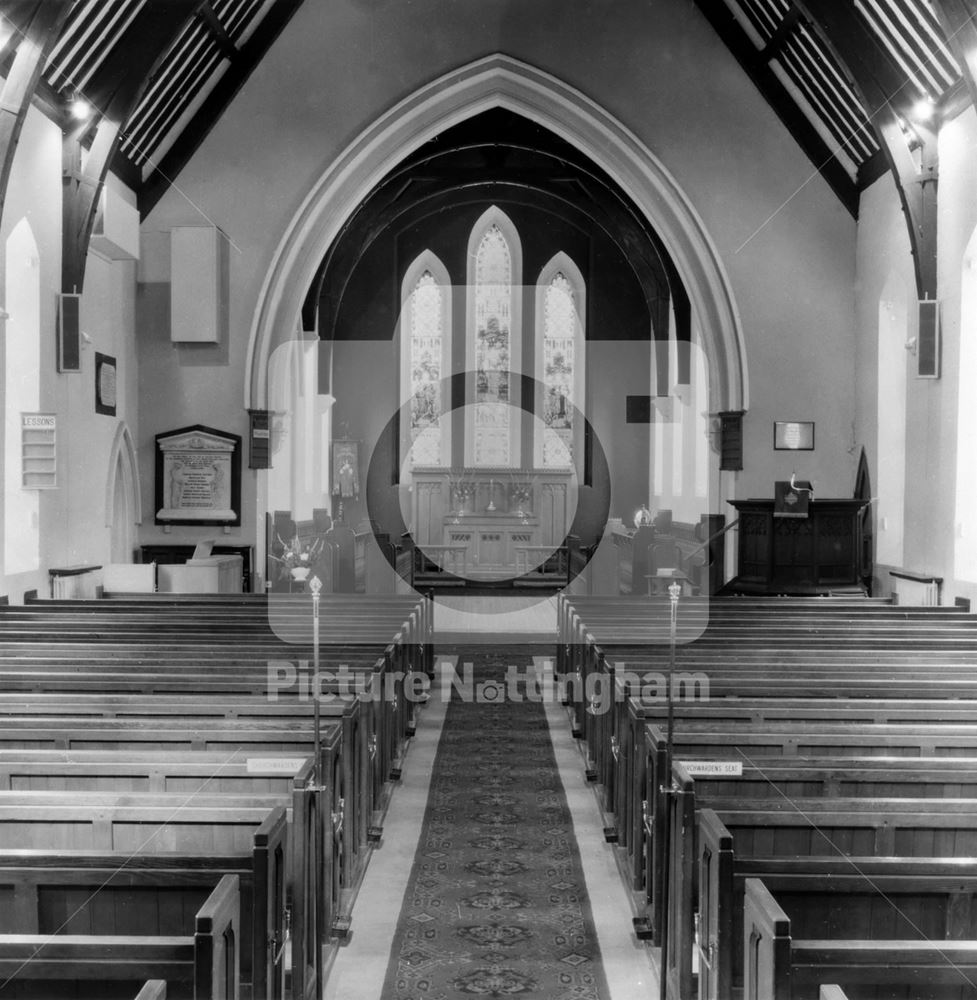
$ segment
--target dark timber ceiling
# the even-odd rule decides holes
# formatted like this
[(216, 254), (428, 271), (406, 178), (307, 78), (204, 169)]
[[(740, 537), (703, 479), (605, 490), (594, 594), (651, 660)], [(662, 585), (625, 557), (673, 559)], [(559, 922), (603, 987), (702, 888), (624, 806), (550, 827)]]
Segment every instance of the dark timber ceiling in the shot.
[[(810, 0), (694, 0), (700, 9), (853, 215), (857, 213), (858, 192), (888, 168), (883, 129), (889, 114), (895, 114), (904, 142), (915, 152), (926, 139), (919, 131), (935, 126), (941, 115), (953, 115), (968, 98), (958, 49), (977, 12), (977, 5), (970, 0)], [(920, 102), (930, 102), (933, 117), (927, 121), (919, 121)]]
[[(299, 5), (302, 0), (70, 0), (53, 39), (31, 38), (36, 11), (59, 0), (0, 0), (0, 11), (12, 36), (0, 52), (0, 74), (8, 77), (19, 44), (44, 44), (46, 56), (34, 98), (70, 128), (67, 107), (76, 96), (83, 96), (93, 108), (92, 130), (109, 111), (109, 104), (120, 86), (119, 60), (129, 59), (126, 76), (138, 75), (138, 84), (129, 88), (134, 97), (127, 105), (110, 167), (136, 190), (145, 216), (182, 169)], [(141, 62), (148, 50), (153, 58)]]
[[(926, 128), (913, 121), (912, 106), (928, 97), (937, 116), (954, 113), (975, 94), (970, 69), (977, 69), (977, 0), (692, 0), (715, 29), (851, 213), (856, 215), (859, 191), (889, 168), (901, 178), (886, 123), (895, 120), (912, 155), (926, 144)], [(76, 94), (87, 96), (99, 115), (116, 87), (121, 55), (152, 52), (153, 59), (127, 68), (129, 92), (136, 95), (119, 126), (119, 137), (110, 166), (136, 189), (145, 214), (175, 178), (303, 0), (0, 0), (0, 12), (13, 34), (0, 51), (0, 74), (8, 79), (18, 46), (27, 41), (43, 47), (44, 63), (32, 96), (50, 112), (66, 116), (66, 104)], [(61, 4), (65, 16), (45, 18), (38, 13), (43, 6)], [(649, 6), (648, 57), (654, 58), (653, 2)], [(149, 30), (166, 42), (155, 51), (143, 36)]]

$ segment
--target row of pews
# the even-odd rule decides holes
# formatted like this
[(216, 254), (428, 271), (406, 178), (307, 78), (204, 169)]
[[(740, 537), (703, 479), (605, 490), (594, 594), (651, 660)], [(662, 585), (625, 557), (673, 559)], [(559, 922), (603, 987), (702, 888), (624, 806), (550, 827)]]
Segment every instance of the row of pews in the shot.
[[(323, 595), (315, 644), (310, 597), (147, 597), (96, 601), (48, 601), (0, 608), (0, 992), (14, 998), (191, 998), (195, 1000), (319, 998), (337, 942), (348, 935), (356, 893), (381, 832), (387, 802), (414, 725), (415, 700), (407, 697), (405, 677), (432, 671), (430, 611), (424, 600)], [(323, 697), (312, 699), (316, 678)]]
[[(576, 736), (585, 741), (590, 779), (597, 783), (607, 828), (632, 891), (639, 935), (663, 947), (667, 995), (674, 1000), (844, 1000), (975, 1000), (977, 985), (977, 617), (952, 608), (909, 608), (871, 599), (681, 599), (673, 627), (669, 599), (573, 597), (560, 599), (557, 667)], [(673, 679), (673, 742), (668, 741), (667, 679)]]

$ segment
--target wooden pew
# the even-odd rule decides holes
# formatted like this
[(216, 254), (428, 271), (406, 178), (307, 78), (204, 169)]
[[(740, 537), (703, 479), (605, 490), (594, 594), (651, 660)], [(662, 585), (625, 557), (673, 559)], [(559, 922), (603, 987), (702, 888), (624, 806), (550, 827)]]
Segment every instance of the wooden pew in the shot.
[(745, 981), (744, 996), (780, 1000), (813, 1000), (818, 996), (819, 984), (827, 978), (845, 987), (852, 983), (852, 998), (879, 995), (916, 998), (920, 1000), (972, 1000), (977, 994), (977, 940), (941, 941), (895, 939), (875, 941), (861, 939), (843, 940), (793, 940), (790, 918), (759, 879), (746, 880), (744, 951)]
[[(676, 719), (709, 720), (718, 725), (726, 723), (762, 725), (767, 723), (818, 722), (844, 722), (848, 724), (919, 724), (969, 722), (977, 718), (977, 700), (954, 700), (928, 699), (908, 702), (904, 699), (777, 698), (710, 696), (708, 701), (678, 702), (672, 708)], [(643, 795), (644, 762), (641, 757), (644, 747), (644, 726), (650, 722), (661, 722), (667, 717), (667, 705), (659, 698), (625, 697), (625, 693), (618, 689), (609, 710), (593, 722), (596, 727), (604, 723), (595, 737), (595, 775), (603, 784), (604, 809), (614, 814), (614, 825), (619, 843), (628, 849), (628, 857), (635, 868), (635, 844), (640, 854), (641, 835), (639, 806)]]
[[(294, 836), (302, 816), (289, 828), (278, 796), (205, 796), (90, 793), (0, 792), (0, 884), (24, 885), (19, 911), (27, 928), (42, 919), (28, 886), (41, 884), (54, 869), (60, 869), (65, 882), (55, 882), (56, 892), (70, 901), (63, 904), (71, 913), (71, 893), (86, 898), (82, 886), (92, 877), (88, 869), (100, 865), (116, 871), (127, 869), (131, 857), (136, 880), (142, 856), (162, 856), (162, 870), (154, 877), (154, 861), (142, 861), (144, 890), (153, 914), (151, 884), (154, 878), (170, 889), (168, 905), (173, 905), (174, 893), (184, 883), (191, 894), (199, 892), (200, 876), (180, 876), (171, 866), (182, 861), (192, 867), (228, 864), (251, 873), (246, 895), (252, 899), (247, 914), (251, 937), (240, 939), (255, 985), (255, 997), (267, 991), (282, 961), (269, 953), (268, 942), (273, 935), (280, 941), (286, 921), (284, 908), (290, 900), (293, 915), (292, 972), (295, 985), (313, 991), (322, 980), (318, 948), (309, 956), (303, 932), (309, 915), (325, 911), (322, 853), (317, 838), (304, 852), (305, 875), (288, 884), (290, 842), (306, 840)], [(316, 815), (318, 799), (314, 795), (302, 810), (303, 816)]]
[[(729, 930), (735, 915), (732, 873), (755, 865), (754, 871), (762, 871), (772, 857), (776, 866), (793, 864), (801, 871), (804, 865), (845, 875), (855, 874), (864, 865), (885, 876), (884, 863), (869, 865), (868, 859), (896, 858), (897, 878), (906, 878), (915, 864), (921, 877), (943, 878), (945, 884), (953, 884), (952, 865), (957, 863), (965, 876), (972, 861), (958, 861), (958, 855), (973, 858), (977, 841), (977, 802), (973, 800), (800, 800), (796, 807), (776, 808), (772, 802), (754, 804), (726, 802), (723, 809), (703, 809), (700, 815), (700, 933), (708, 945), (715, 944), (718, 951), (713, 965), (716, 976), (724, 983), (723, 970), (731, 960), (723, 942), (729, 940), (734, 951), (739, 947), (737, 937)], [(691, 955), (691, 943), (683, 944), (677, 954)], [(690, 995), (692, 986), (686, 977), (683, 995)], [(685, 924), (679, 926), (679, 935), (689, 933)]]
[[(777, 757), (799, 758), (810, 757), (977, 757), (977, 731), (974, 727), (955, 725), (903, 726), (896, 724), (851, 725), (827, 723), (767, 724), (754, 728), (750, 724), (718, 726), (680, 719), (676, 724), (674, 752), (676, 760), (702, 759), (732, 761), (746, 765), (754, 761), (761, 763)], [(645, 751), (642, 790), (631, 793), (640, 796), (632, 811), (641, 828), (632, 827), (635, 838), (633, 877), (635, 889), (644, 886), (651, 900), (658, 899), (661, 890), (663, 845), (666, 836), (665, 805), (662, 787), (669, 787), (671, 766), (664, 727), (647, 723), (644, 736)], [(644, 861), (644, 876), (638, 866), (638, 860)]]
[[(735, 915), (742, 902), (739, 870), (732, 867), (731, 843), (726, 833), (699, 817), (716, 815), (709, 808), (727, 808), (732, 802), (744, 809), (777, 810), (795, 803), (810, 804), (815, 793), (828, 798), (865, 797), (868, 805), (890, 803), (884, 796), (892, 791), (919, 812), (923, 803), (972, 794), (977, 787), (977, 760), (928, 762), (890, 760), (878, 763), (869, 758), (858, 761), (841, 761), (833, 769), (828, 762), (773, 762), (770, 768), (745, 769), (742, 777), (712, 777), (692, 779), (683, 765), (674, 764), (675, 788), (670, 808), (669, 955), (674, 978), (688, 989), (688, 972), (694, 962), (691, 947), (696, 910), (710, 946), (706, 965), (713, 997), (731, 996), (730, 949), (741, 938)], [(856, 867), (836, 855), (810, 863), (799, 856), (789, 859), (793, 867), (778, 858), (760, 871), (782, 873), (786, 867), (792, 875), (840, 879), (871, 867), (882, 879), (910, 874), (907, 859), (891, 859), (885, 864), (860, 859)], [(928, 889), (935, 893), (950, 882), (961, 893), (965, 884), (977, 890), (977, 861), (916, 867), (911, 870), (918, 884), (921, 877), (929, 877)], [(829, 841), (815, 845), (815, 854), (827, 854)], [(866, 877), (860, 876), (848, 886), (866, 886)], [(904, 892), (897, 878), (893, 892)], [(739, 969), (734, 982), (743, 980)], [(675, 995), (690, 996), (676, 988)], [(746, 863), (749, 875), (757, 873)]]
[(47, 934), (0, 933), (0, 978), (12, 984), (11, 996), (45, 998), (69, 983), (72, 997), (102, 998), (114, 991), (108, 984), (117, 984), (126, 991), (149, 976), (167, 982), (166, 996), (191, 1000), (225, 1000), (240, 997), (237, 949), (240, 943), (239, 888), (237, 875), (225, 875), (189, 922), (184, 918), (178, 934), (121, 935), (94, 922), (90, 934), (61, 933)]

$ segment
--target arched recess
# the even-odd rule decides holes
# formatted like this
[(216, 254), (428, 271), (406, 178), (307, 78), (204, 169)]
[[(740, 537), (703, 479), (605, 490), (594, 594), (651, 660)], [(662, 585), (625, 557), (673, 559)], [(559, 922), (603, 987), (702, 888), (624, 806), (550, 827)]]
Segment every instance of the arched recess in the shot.
[(132, 437), (127, 425), (124, 421), (120, 421), (116, 429), (109, 457), (105, 496), (105, 526), (112, 528), (118, 515), (117, 489), (120, 483), (126, 492), (127, 500), (126, 506), (133, 525), (142, 524), (141, 494), (136, 453)]
[(901, 269), (893, 269), (888, 276), (879, 300), (878, 316), (877, 395), (876, 423), (877, 441), (876, 449), (877, 465), (874, 477), (878, 503), (873, 505), (875, 520), (875, 564), (890, 567), (902, 567), (904, 558), (904, 537), (906, 493), (907, 380), (909, 363), (906, 348), (910, 327), (910, 308), (905, 275)]
[(5, 241), (4, 303), (7, 314), (4, 344), (4, 402), (7, 417), (4, 434), (4, 573), (8, 575), (38, 571), (41, 559), (40, 502), (39, 486), (25, 485), (25, 463), (22, 448), (21, 414), (39, 411), (41, 402), (41, 292), (39, 248), (28, 218), (21, 218)]
[(957, 443), (955, 499), (954, 572), (955, 579), (972, 583), (977, 582), (977, 513), (973, 499), (977, 493), (977, 467), (966, 439), (967, 429), (972, 427), (977, 408), (977, 395), (972, 390), (977, 378), (977, 345), (971, 333), (977, 320), (977, 228), (971, 234), (964, 254), (960, 276), (961, 297), (960, 308), (960, 351), (957, 376), (958, 380)]
[(269, 355), (280, 341), (300, 336), (302, 303), (325, 253), (356, 208), (394, 166), (445, 129), (486, 110), (501, 106), (546, 127), (587, 155), (626, 190), (667, 246), (689, 298), (695, 327), (701, 331), (711, 363), (710, 411), (748, 409), (748, 383), (743, 335), (729, 281), (717, 251), (690, 201), (664, 166), (634, 134), (585, 95), (543, 71), (505, 55), (494, 54), (453, 71), (423, 87), (379, 117), (329, 165), (296, 212), (275, 253), (259, 295), (249, 339), (245, 406), (266, 409)]

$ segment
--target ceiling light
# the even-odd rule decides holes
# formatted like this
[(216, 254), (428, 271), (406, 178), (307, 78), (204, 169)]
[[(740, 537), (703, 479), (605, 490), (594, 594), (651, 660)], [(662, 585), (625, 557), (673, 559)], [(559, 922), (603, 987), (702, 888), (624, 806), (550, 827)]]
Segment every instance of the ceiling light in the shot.
[(918, 120), (923, 121), (928, 121), (932, 119), (935, 112), (935, 103), (929, 95), (927, 95), (916, 101), (913, 107), (913, 117)]
[(71, 116), (80, 121), (88, 120), (92, 114), (92, 108), (89, 102), (82, 97), (76, 97), (70, 101), (69, 105)]

